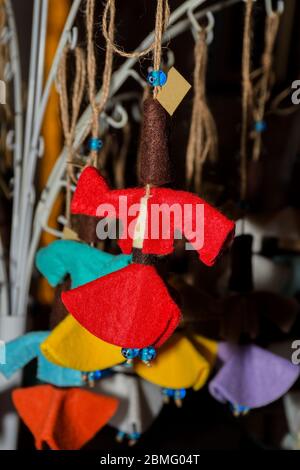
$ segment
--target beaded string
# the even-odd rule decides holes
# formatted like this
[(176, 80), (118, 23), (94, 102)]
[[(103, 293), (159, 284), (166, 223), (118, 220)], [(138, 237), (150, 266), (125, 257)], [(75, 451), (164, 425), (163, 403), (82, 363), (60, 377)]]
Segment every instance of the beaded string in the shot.
[[(162, 42), (163, 34), (167, 28), (170, 14), (170, 10), (168, 0), (157, 0), (156, 16), (155, 23), (155, 31), (154, 40), (151, 45), (143, 50), (130, 52), (126, 52), (115, 44), (111, 33), (108, 29), (107, 20), (108, 13), (112, 8), (115, 12), (115, 0), (107, 0), (103, 16), (102, 26), (103, 34), (107, 42), (110, 46), (115, 54), (119, 55), (126, 58), (139, 58), (148, 54), (153, 50), (153, 63), (154, 71), (158, 72), (160, 67)], [(155, 85), (153, 89), (153, 96), (156, 97), (159, 87)]]
[(208, 53), (207, 36), (205, 29), (202, 29), (199, 33), (195, 44), (194, 55), (195, 59), (194, 76), (194, 97), (193, 102), (192, 117), (187, 148), (186, 165), (186, 175), (187, 183), (190, 187), (194, 175), (194, 183), (196, 191), (200, 191), (202, 176), (203, 165), (209, 156), (214, 161), (217, 153), (217, 132), (215, 122), (211, 112), (207, 104), (205, 94), (206, 80), (207, 58)]
[[(164, 30), (164, 28), (167, 28), (170, 12), (169, 5), (167, 0), (158, 0), (157, 3), (156, 17), (155, 26), (155, 38), (154, 42), (153, 63), (154, 72), (155, 72), (160, 70), (161, 60), (162, 41)], [(157, 94), (159, 90), (159, 86), (154, 86), (153, 93), (153, 98), (156, 99)]]
[[(93, 164), (96, 168), (98, 165), (98, 153), (103, 144), (99, 137), (99, 116), (104, 109), (109, 97), (113, 59), (113, 48), (110, 41), (106, 41), (106, 50), (105, 61), (102, 79), (102, 94), (98, 103), (96, 99), (96, 85), (95, 81), (96, 73), (96, 63), (93, 38), (93, 32), (95, 5), (95, 0), (87, 0), (86, 15), (87, 39), (87, 64), (88, 86), (89, 100), (92, 108), (91, 127), (91, 138), (89, 142), (90, 156), (89, 155), (88, 165)], [(115, 21), (115, 0), (107, 2), (106, 7), (107, 13), (109, 9), (109, 25), (108, 29), (110, 38), (114, 39)]]
[(240, 147), (240, 198), (242, 202), (245, 200), (247, 188), (247, 148), (248, 126), (248, 117), (249, 107), (252, 91), (252, 87), (250, 74), (251, 60), (250, 58), (252, 41), (251, 36), (251, 28), (253, 8), (253, 0), (247, 0), (246, 3), (243, 38), (242, 67), (242, 123)]
[(76, 125), (84, 92), (85, 82), (86, 76), (84, 52), (77, 46), (74, 51), (75, 55), (75, 66), (76, 70), (75, 75), (75, 79), (72, 94), (71, 119), (69, 115), (69, 102), (67, 90), (67, 58), (69, 49), (67, 47), (63, 52), (57, 75), (57, 81), (60, 100), (60, 104), (62, 124), (66, 147), (67, 149), (67, 174), (66, 197), (66, 217), (69, 228), (71, 225), (71, 216), (70, 212), (71, 194), (71, 184), (73, 181), (76, 185), (76, 179), (74, 173), (73, 159), (74, 155), (74, 142)]
[(255, 92), (253, 96), (254, 101), (257, 100), (256, 106), (253, 106), (253, 114), (255, 126), (253, 134), (254, 141), (253, 144), (252, 157), (253, 161), (258, 161), (261, 153), (262, 139), (262, 133), (265, 129), (264, 117), (266, 104), (269, 96), (269, 89), (273, 59), (273, 52), (280, 22), (281, 13), (277, 12), (273, 12), (266, 16), (265, 31), (265, 45), (262, 60), (261, 77), (258, 83), (255, 87)]

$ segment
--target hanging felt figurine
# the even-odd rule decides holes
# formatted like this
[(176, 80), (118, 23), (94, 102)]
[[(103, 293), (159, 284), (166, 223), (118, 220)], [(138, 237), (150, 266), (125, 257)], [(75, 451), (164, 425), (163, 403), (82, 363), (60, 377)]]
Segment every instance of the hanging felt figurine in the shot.
[(37, 386), (13, 390), (13, 402), (21, 418), (28, 427), (34, 436), (36, 448), (39, 450), (45, 449), (58, 450), (75, 450), (79, 449), (91, 439), (109, 421), (116, 411), (118, 406), (118, 399), (101, 395), (77, 388), (61, 389), (48, 385), (40, 385)]
[[(83, 243), (70, 240), (59, 240), (38, 251), (36, 258), (36, 264), (41, 273), (46, 277), (50, 284), (54, 286), (61, 282), (69, 273), (72, 287), (77, 287), (128, 265), (132, 257), (125, 255), (113, 255), (102, 251)], [(79, 324), (72, 316), (68, 315), (50, 334), (41, 346), (41, 350), (48, 360), (58, 365), (82, 371), (97, 371), (109, 368), (124, 361), (120, 349), (95, 337)]]
[(119, 402), (118, 409), (108, 424), (117, 429), (118, 432), (116, 438), (120, 442), (127, 439), (129, 445), (134, 445), (145, 431), (148, 429), (159, 414), (163, 406), (163, 399), (159, 387), (131, 374), (118, 373), (110, 377), (105, 378), (97, 383), (95, 390), (116, 397)]
[(115, 255), (99, 250), (84, 243), (71, 240), (56, 240), (46, 247), (39, 250), (36, 256), (36, 265), (38, 269), (47, 279), (51, 286), (55, 286), (62, 282), (69, 273), (71, 279), (71, 287), (74, 288), (115, 271), (116, 271), (130, 264), (131, 256), (123, 255)]
[(34, 435), (37, 449), (42, 449), (45, 445), (54, 450), (75, 450), (80, 448), (89, 440), (109, 421), (116, 411), (118, 403), (117, 399), (86, 391), (79, 388), (91, 384), (105, 376), (104, 371), (85, 373), (65, 367), (60, 367), (47, 360), (41, 352), (40, 345), (48, 336), (50, 332), (31, 332), (6, 343), (6, 353), (7, 359), (5, 364), (0, 364), (0, 372), (8, 379), (18, 371), (34, 359), (37, 359), (37, 379), (45, 383), (45, 385), (37, 385), (33, 387), (16, 389), (13, 392), (13, 402), (20, 416)]
[(209, 383), (209, 390), (212, 396), (217, 400), (223, 403), (229, 403), (235, 416), (247, 413), (250, 409), (263, 407), (275, 401), (284, 395), (293, 385), (299, 377), (300, 368), (289, 361), (274, 354), (255, 345), (236, 345), (228, 343), (220, 343), (218, 349), (218, 356), (223, 364), (217, 374)]
[(182, 400), (186, 394), (186, 389), (191, 388), (197, 391), (206, 383), (214, 361), (209, 362), (198, 350), (197, 346), (202, 343), (202, 348), (208, 347), (212, 353), (211, 357), (217, 352), (217, 342), (207, 340), (197, 337), (190, 339), (176, 332), (163, 346), (159, 354), (153, 361), (150, 368), (141, 362), (137, 362), (134, 366), (135, 372), (143, 378), (161, 387), (164, 399), (167, 403), (172, 396), (177, 406), (181, 406)]
[(298, 303), (293, 299), (286, 298), (281, 295), (272, 292), (258, 291), (253, 291), (252, 254), (252, 247), (253, 237), (249, 234), (244, 234), (235, 237), (231, 252), (231, 276), (229, 282), (229, 288), (231, 292), (227, 297), (222, 300), (222, 311), (220, 329), (220, 334), (222, 338), (228, 341), (238, 342), (243, 337), (254, 339), (260, 335), (262, 329), (263, 321), (275, 324), (281, 331), (286, 332), (290, 329), (297, 316), (299, 308)]
[(124, 362), (124, 358), (121, 353), (120, 348), (103, 341), (90, 333), (84, 328), (69, 314), (49, 335), (41, 345), (41, 350), (43, 354), (49, 361), (62, 367), (68, 367), (76, 370), (85, 371), (102, 371)]
[[(117, 243), (125, 254), (133, 254), (133, 263), (127, 267), (109, 275), (63, 294), (62, 299), (69, 312), (91, 333), (107, 342), (123, 347), (125, 358), (132, 359), (138, 355), (147, 362), (155, 356), (155, 348), (160, 347), (172, 334), (180, 319), (180, 310), (170, 296), (166, 286), (154, 267), (148, 263), (153, 261), (153, 256), (169, 254), (173, 252), (175, 231), (179, 231), (196, 250), (201, 260), (209, 266), (213, 264), (221, 251), (232, 238), (235, 224), (194, 194), (158, 187), (170, 182), (170, 163), (168, 155), (167, 122), (166, 113), (156, 100), (149, 98), (144, 102), (144, 115), (139, 163), (140, 167), (140, 182), (146, 186), (142, 188), (119, 190), (110, 190), (106, 182), (95, 168), (88, 168), (84, 170), (79, 180), (72, 202), (71, 211), (76, 214), (82, 213), (103, 218), (107, 213), (108, 206), (114, 210), (114, 216), (119, 219), (124, 230)], [(162, 211), (162, 215), (167, 217), (169, 224), (167, 231), (158, 224), (153, 223), (153, 212), (158, 206)], [(183, 213), (185, 209), (185, 224), (176, 217), (170, 217), (170, 209), (176, 204)], [(203, 219), (197, 213), (197, 206), (204, 210)], [(121, 200), (126, 200), (126, 209), (119, 208)], [(197, 238), (203, 233), (203, 239), (198, 247)], [(132, 216), (132, 209), (134, 204), (136, 210)]]
[(6, 344), (6, 355), (7, 357), (6, 364), (0, 364), (0, 373), (2, 374), (8, 379), (35, 358), (38, 362), (37, 369), (37, 378), (42, 381), (59, 387), (67, 387), (82, 386), (84, 383), (81, 372), (72, 369), (60, 367), (48, 361), (43, 355), (40, 349), (40, 345), (48, 336), (50, 332), (45, 331), (41, 332), (30, 332), (7, 343)]

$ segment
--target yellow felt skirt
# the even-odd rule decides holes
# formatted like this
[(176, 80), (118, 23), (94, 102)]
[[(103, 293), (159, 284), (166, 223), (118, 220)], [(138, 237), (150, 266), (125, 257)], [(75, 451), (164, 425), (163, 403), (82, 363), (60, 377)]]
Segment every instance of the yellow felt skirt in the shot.
[(139, 361), (137, 361), (134, 366), (136, 373), (144, 379), (157, 385), (164, 388), (178, 389), (183, 388), (187, 389), (192, 387), (198, 391), (205, 383), (209, 375), (215, 359), (217, 350), (217, 343), (200, 336), (194, 336), (191, 341), (186, 337), (180, 334), (174, 334), (172, 338), (159, 349), (157, 357), (151, 363), (151, 368)]
[(103, 370), (112, 367), (121, 363), (125, 360), (121, 353), (121, 348), (117, 346), (107, 343), (96, 337), (90, 333), (84, 328), (69, 314), (50, 334), (47, 338), (41, 345), (41, 350), (43, 354), (48, 360), (57, 365), (74, 369), (86, 372), (90, 371)]

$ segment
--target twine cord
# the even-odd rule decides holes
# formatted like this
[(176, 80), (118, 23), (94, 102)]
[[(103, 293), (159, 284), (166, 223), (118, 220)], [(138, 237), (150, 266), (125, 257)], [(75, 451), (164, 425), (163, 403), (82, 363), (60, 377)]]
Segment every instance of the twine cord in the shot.
[[(102, 90), (99, 102), (97, 102), (96, 95), (96, 63), (93, 36), (93, 32), (95, 7), (95, 0), (87, 0), (86, 15), (87, 41), (87, 64), (88, 86), (89, 101), (92, 109), (91, 126), (91, 132), (92, 138), (99, 138), (99, 116), (104, 109), (109, 97), (113, 62), (113, 48), (111, 42), (104, 36), (106, 40), (106, 50), (105, 61), (102, 78)], [(108, 0), (105, 8), (106, 12), (106, 22), (109, 11), (109, 21), (108, 32), (109, 36), (113, 41), (115, 28), (115, 0)], [(98, 154), (97, 150), (91, 150), (88, 165), (92, 164), (97, 167), (98, 165)]]
[[(114, 43), (114, 39), (111, 34), (108, 30), (108, 14), (112, 4), (115, 9), (115, 0), (107, 0), (107, 2), (104, 11), (102, 25), (103, 36), (105, 37), (106, 41), (112, 48), (114, 53), (121, 56), (125, 58), (139, 58), (144, 56), (148, 54), (156, 48), (157, 44), (157, 31), (155, 31), (155, 36), (154, 40), (150, 46), (143, 50), (139, 51), (126, 52)], [(163, 29), (166, 30), (169, 18), (170, 12), (168, 2), (167, 0), (158, 0), (157, 4), (165, 4), (165, 8), (163, 9), (164, 13), (161, 14), (161, 11), (162, 6), (160, 5), (157, 6), (156, 19), (158, 15), (160, 18), (158, 24), (161, 28), (163, 22)]]
[(194, 174), (194, 185), (197, 192), (200, 191), (202, 176), (202, 172), (205, 161), (209, 158), (213, 161), (216, 157), (217, 153), (217, 132), (215, 122), (212, 114), (207, 104), (206, 97), (206, 77), (208, 50), (207, 41), (207, 35), (205, 30), (201, 30), (195, 43), (194, 56), (195, 60), (194, 75), (194, 95), (191, 124), (190, 129), (187, 148), (186, 165), (186, 177), (188, 185), (190, 187)]
[[(280, 13), (274, 12), (266, 17), (265, 32), (265, 45), (262, 60), (261, 77), (256, 87), (256, 94), (257, 104), (253, 108), (253, 112), (254, 122), (262, 122), (264, 118), (266, 104), (269, 97), (269, 90), (271, 78), (274, 46), (278, 31), (280, 22)], [(254, 132), (254, 140), (252, 154), (253, 161), (258, 161), (261, 153), (262, 139), (262, 132)]]
[(67, 89), (67, 65), (68, 47), (64, 50), (58, 70), (57, 77), (57, 81), (59, 93), (62, 125), (67, 151), (67, 174), (66, 197), (66, 217), (69, 227), (71, 223), (70, 207), (71, 199), (71, 182), (77, 183), (76, 182), (73, 165), (75, 131), (84, 91), (86, 75), (85, 68), (85, 60), (83, 51), (77, 46), (74, 51), (75, 55), (75, 77), (72, 94), (71, 107), (71, 118), (69, 114), (69, 101)]
[(247, 185), (247, 148), (248, 126), (248, 118), (249, 106), (252, 95), (252, 87), (250, 70), (251, 66), (251, 47), (252, 43), (251, 30), (252, 24), (253, 0), (247, 0), (245, 9), (245, 13), (243, 37), (242, 68), (242, 122), (240, 148), (240, 195), (241, 201), (244, 201), (246, 197)]

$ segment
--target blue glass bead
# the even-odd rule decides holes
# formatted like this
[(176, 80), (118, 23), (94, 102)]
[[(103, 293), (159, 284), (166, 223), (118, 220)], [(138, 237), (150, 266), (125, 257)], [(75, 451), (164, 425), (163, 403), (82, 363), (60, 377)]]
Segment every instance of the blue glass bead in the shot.
[(97, 371), (96, 371), (92, 374), (94, 374), (94, 378), (95, 380), (99, 380), (102, 376), (102, 372), (99, 370)]
[(151, 361), (152, 360), (156, 357), (156, 351), (154, 347), (153, 346), (149, 346), (151, 347), (148, 347), (141, 349), (139, 353), (139, 357), (142, 361), (147, 362)]
[(125, 436), (125, 432), (121, 431), (118, 431), (117, 435), (116, 437), (118, 441), (122, 441)]
[(250, 410), (250, 408), (242, 405), (234, 404), (230, 403), (230, 408), (234, 415), (239, 416), (241, 414), (245, 414), (249, 412)]
[(173, 389), (168, 388), (164, 388), (163, 387), (162, 392), (164, 396), (173, 397), (175, 392), (174, 391)]
[(152, 86), (164, 86), (167, 80), (167, 75), (161, 70), (153, 70), (148, 74), (147, 79), (148, 83)]
[(254, 125), (254, 128), (256, 132), (261, 133), (265, 131), (267, 126), (266, 127), (266, 122), (264, 121), (256, 121)]
[(138, 357), (139, 353), (140, 350), (137, 348), (122, 348), (121, 352), (124, 358), (127, 359), (133, 359), (137, 357)]
[(128, 434), (128, 438), (131, 440), (137, 441), (135, 440), (137, 440), (141, 437), (141, 433), (137, 432), (133, 432), (133, 433)]
[(175, 390), (174, 395), (175, 400), (178, 399), (184, 399), (186, 395), (186, 389), (182, 388), (182, 389)]
[(101, 139), (97, 138), (90, 138), (89, 143), (89, 150), (94, 151), (98, 151), (103, 147), (103, 143)]

